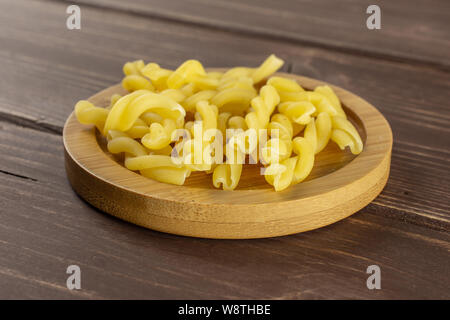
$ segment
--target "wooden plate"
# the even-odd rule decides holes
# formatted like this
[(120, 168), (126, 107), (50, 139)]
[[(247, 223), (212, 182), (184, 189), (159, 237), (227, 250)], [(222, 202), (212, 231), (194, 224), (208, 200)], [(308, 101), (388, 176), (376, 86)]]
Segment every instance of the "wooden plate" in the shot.
[[(234, 239), (271, 237), (297, 233), (322, 227), (340, 220), (356, 212), (371, 202), (382, 190), (388, 180), (392, 145), (392, 133), (388, 123), (378, 110), (361, 98), (341, 88), (331, 86), (341, 100), (348, 116), (359, 132), (364, 142), (364, 151), (355, 157), (348, 150), (342, 151), (331, 140), (326, 149), (317, 155), (312, 173), (307, 180), (280, 192), (275, 192), (265, 181), (257, 165), (245, 165), (238, 188), (233, 191), (218, 190), (213, 187), (211, 175), (203, 173), (193, 173), (183, 186), (165, 184), (144, 177), (127, 169), (113, 156), (106, 151), (105, 142), (94, 127), (79, 124), (73, 113), (67, 119), (63, 132), (66, 172), (74, 190), (83, 198), (94, 206), (116, 217), (147, 228), (179, 235), (208, 238), (225, 238)], [(107, 106), (112, 93), (125, 93), (119, 84), (93, 95), (89, 100), (98, 106)], [(280, 73), (279, 75), (294, 78), (305, 88), (311, 89), (324, 83), (310, 78)]]

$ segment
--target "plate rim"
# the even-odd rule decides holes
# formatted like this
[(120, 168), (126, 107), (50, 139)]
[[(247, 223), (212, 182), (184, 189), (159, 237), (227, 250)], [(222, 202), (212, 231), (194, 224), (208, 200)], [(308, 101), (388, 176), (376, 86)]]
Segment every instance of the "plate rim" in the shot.
[[(160, 208), (149, 213), (149, 217), (159, 216), (161, 218), (194, 223), (218, 224), (267, 223), (307, 217), (309, 211), (293, 214), (291, 209), (305, 201), (317, 206), (310, 213), (322, 211), (343, 210), (338, 206), (343, 205), (337, 199), (335, 205), (317, 203), (326, 193), (329, 200), (340, 190), (347, 189), (353, 193), (353, 197), (346, 200), (355, 199), (364, 195), (373, 186), (366, 186), (368, 190), (355, 190), (355, 184), (362, 185), (368, 180), (373, 180), (377, 186), (376, 190), (371, 192), (371, 196), (339, 214), (332, 222), (327, 221), (321, 224), (326, 225), (342, 219), (360, 209), (369, 203), (380, 193), (386, 183), (389, 171), (393, 140), (392, 131), (389, 124), (382, 114), (367, 101), (349, 91), (322, 81), (298, 75), (279, 72), (275, 75), (296, 79), (300, 84), (308, 88), (326, 84), (333, 88), (341, 101), (348, 108), (360, 119), (366, 132), (366, 139), (363, 151), (343, 167), (329, 174), (289, 187), (291, 196), (283, 200), (283, 192), (276, 192), (271, 189), (242, 190), (226, 191), (211, 187), (205, 189), (187, 186), (175, 186), (151, 180), (125, 168), (106, 155), (98, 144), (94, 127), (79, 124), (72, 112), (66, 121), (63, 131), (63, 139), (68, 177), (75, 191), (96, 207), (125, 220), (157, 230), (186, 235), (206, 237), (216, 237), (208, 232), (198, 235), (194, 232), (162, 230), (150, 222), (142, 222), (139, 217), (130, 217), (134, 214), (129, 210), (123, 213), (109, 205), (102, 205), (101, 201), (90, 198), (74, 175), (74, 170), (82, 171), (101, 181), (102, 188), (115, 187), (135, 198), (142, 197), (151, 202), (162, 202), (158, 205), (154, 203), (144, 203), (143, 210), (148, 206), (157, 207), (162, 204), (169, 205), (170, 210)], [(94, 167), (77, 154), (79, 146), (73, 141), (74, 136), (68, 136), (70, 130), (81, 130), (85, 137), (90, 137), (90, 143), (95, 143), (97, 152), (101, 153)], [(269, 193), (276, 196), (273, 201), (256, 203), (248, 202), (235, 203), (203, 201), (202, 198), (211, 200), (211, 194), (219, 195), (225, 193), (234, 193), (234, 197), (252, 198)], [(341, 180), (342, 183), (323, 192), (296, 197), (296, 188), (300, 187), (307, 190), (323, 183), (331, 178)], [(102, 174), (101, 166), (117, 166), (127, 178), (121, 179)], [(360, 177), (347, 183), (343, 177), (369, 159), (370, 164), (363, 173), (359, 167)], [(176, 191), (178, 188), (194, 191), (194, 199), (180, 199)], [(94, 101), (106, 92), (117, 89), (119, 85), (114, 85), (99, 92), (87, 99)], [(161, 192), (148, 193), (148, 184), (155, 184), (160, 187)], [(262, 237), (245, 232), (237, 238)], [(262, 232), (261, 236), (283, 235), (278, 232)], [(230, 212), (241, 207), (249, 210), (240, 214)], [(180, 211), (183, 205), (188, 207), (185, 211), (193, 211), (183, 216)], [(278, 210), (283, 214), (272, 216), (266, 212)], [(216, 236), (222, 238), (228, 238), (226, 230), (225, 232)], [(384, 136), (375, 136), (374, 132), (383, 131)], [(368, 115), (372, 119), (370, 124), (364, 121)], [(132, 182), (140, 181), (139, 185), (129, 186)], [(215, 71), (224, 70), (216, 68), (207, 70)], [(290, 208), (279, 210), (283, 205)], [(169, 188), (174, 188), (172, 192), (168, 192)], [(307, 228), (298, 232), (313, 229)], [(176, 213), (172, 212), (176, 206)], [(226, 211), (230, 211), (227, 217)], [(377, 149), (375, 154), (373, 148)]]

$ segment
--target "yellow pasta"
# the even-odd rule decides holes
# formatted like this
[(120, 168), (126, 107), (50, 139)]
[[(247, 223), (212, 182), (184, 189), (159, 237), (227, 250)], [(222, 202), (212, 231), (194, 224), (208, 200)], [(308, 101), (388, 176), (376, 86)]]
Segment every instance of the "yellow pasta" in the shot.
[(316, 108), (311, 102), (307, 101), (290, 101), (288, 102), (283, 102), (278, 105), (279, 112), (287, 116), (294, 122), (301, 125), (305, 125), (309, 123), (312, 119), (312, 115), (316, 112)]
[(144, 176), (151, 179), (166, 183), (177, 185), (182, 185), (185, 183), (185, 179), (189, 176), (191, 172), (186, 168), (182, 167), (180, 168), (158, 167), (160, 168), (148, 169), (140, 170), (140, 173)]
[(215, 96), (217, 92), (213, 90), (202, 90), (188, 97), (182, 102), (182, 106), (184, 107), (186, 111), (192, 111), (196, 109), (197, 103), (203, 100), (206, 101), (210, 101), (212, 97), (214, 97)]
[(180, 90), (172, 89), (167, 89), (162, 91), (161, 90), (160, 94), (170, 98), (174, 101), (178, 103), (179, 103), (186, 99), (186, 95)]
[(336, 116), (331, 118), (333, 131), (332, 130), (331, 139), (337, 143), (342, 150), (348, 146), (353, 154), (358, 154), (362, 152), (363, 147), (363, 143), (357, 131), (350, 121), (340, 116)]
[(124, 76), (135, 75), (142, 75), (141, 71), (144, 67), (145, 65), (143, 60), (135, 60), (137, 61), (128, 62), (124, 64), (123, 69), (123, 73), (126, 75)]
[(104, 131), (106, 134), (110, 129), (115, 129), (125, 131), (129, 129), (140, 115), (150, 111), (173, 120), (178, 124), (183, 123), (185, 114), (185, 110), (177, 103), (168, 97), (144, 90), (138, 90), (119, 99), (110, 111), (106, 120)]
[(164, 90), (168, 88), (167, 84), (167, 80), (169, 77), (173, 72), (173, 71), (166, 69), (161, 68), (158, 64), (154, 63), (150, 63), (144, 66), (140, 71), (143, 76), (145, 76), (150, 79), (155, 88), (160, 91)]
[(279, 102), (279, 96), (277, 92), (273, 86), (269, 85), (264, 85), (260, 91), (260, 95), (252, 99), (251, 104), (253, 111), (252, 111), (246, 115), (245, 120), (248, 127), (255, 130), (266, 129), (270, 119), (270, 116)]
[(127, 75), (122, 81), (122, 87), (126, 90), (130, 92), (132, 92), (138, 90), (149, 90), (153, 92), (154, 88), (150, 81), (144, 77), (139, 75)]
[(199, 61), (195, 60), (188, 60), (181, 65), (172, 73), (170, 75), (167, 80), (167, 84), (168, 88), (175, 89), (181, 88), (185, 84), (189, 82), (194, 82), (196, 85), (195, 81), (201, 82), (200, 80), (207, 75), (203, 67)]
[(346, 118), (346, 114), (345, 113), (338, 98), (332, 89), (328, 86), (319, 86), (315, 88), (314, 92), (320, 93), (321, 94), (326, 97), (331, 104), (332, 104), (338, 115), (342, 117)]
[(75, 115), (80, 123), (94, 125), (106, 138), (108, 152), (123, 155), (123, 165), (128, 169), (159, 182), (182, 185), (193, 171), (200, 171), (204, 174), (212, 174), (212, 185), (223, 190), (233, 190), (238, 187), (246, 161), (250, 164), (262, 163), (265, 180), (277, 191), (281, 191), (306, 179), (313, 169), (316, 154), (322, 151), (332, 139), (342, 150), (348, 147), (354, 155), (363, 151), (363, 142), (356, 129), (348, 119), (337, 95), (330, 86), (318, 86), (313, 91), (304, 89), (297, 81), (274, 74), (285, 63), (279, 58), (271, 54), (258, 68), (237, 67), (221, 72), (208, 72), (198, 60), (187, 60), (174, 70), (166, 69), (153, 62), (146, 64), (141, 60), (124, 63), (122, 85), (129, 93), (123, 96), (115, 94), (111, 97), (109, 106), (102, 108), (82, 99), (75, 106)]
[(297, 156), (286, 159), (279, 163), (274, 163), (267, 167), (264, 173), (266, 181), (270, 184), (273, 185), (276, 191), (280, 191), (285, 189), (291, 185), (296, 184), (304, 180), (310, 173), (313, 167), (314, 161), (314, 150), (308, 140), (302, 137), (298, 137), (293, 140), (294, 150)]
[(211, 100), (213, 104), (220, 108), (227, 104), (233, 103), (234, 104), (240, 105), (244, 108), (246, 108), (250, 105), (250, 101), (256, 96), (256, 90), (251, 90), (239, 88), (229, 88), (224, 90), (217, 93)]
[(296, 94), (300, 93), (305, 91), (297, 82), (293, 80), (275, 76), (270, 78), (267, 82), (267, 84), (272, 85), (277, 91), (280, 97), (280, 102), (291, 101), (295, 101)]
[(272, 54), (251, 74), (252, 80), (253, 78), (254, 83), (258, 83), (259, 82), (265, 78), (271, 75), (279, 69), (284, 63), (285, 62)]
[(108, 143), (107, 147), (109, 152), (115, 154), (124, 152), (130, 154), (135, 157), (147, 155), (148, 153), (146, 149), (138, 142), (130, 137), (124, 136), (114, 136)]
[(225, 190), (234, 190), (237, 186), (241, 176), (242, 172), (242, 164), (220, 164), (214, 169), (213, 176), (213, 185), (217, 188), (221, 187)]
[(270, 164), (279, 162), (284, 160), (290, 157), (292, 152), (292, 138), (294, 133), (292, 124), (288, 117), (282, 114), (278, 113), (272, 116), (271, 121), (268, 126), (270, 138), (265, 145), (262, 150), (262, 156), (265, 163)]
[(228, 126), (228, 122), (232, 115), (231, 113), (227, 112), (223, 112), (218, 115), (217, 123), (217, 127), (220, 131), (222, 135), (222, 137), (225, 137), (226, 135), (226, 130)]
[(318, 92), (314, 92), (309, 91), (301, 93), (300, 92), (301, 100), (306, 100), (312, 103), (316, 108), (316, 110), (317, 114), (321, 112), (326, 112), (331, 116), (339, 115), (341, 110), (338, 109), (334, 106), (332, 104), (325, 95), (322, 94)]
[(123, 72), (125, 76), (122, 82), (122, 87), (126, 90), (130, 92), (143, 89), (153, 91), (154, 88), (151, 82), (145, 76), (142, 72), (145, 66), (143, 60), (135, 60), (137, 61), (129, 62), (125, 63), (123, 67)]
[[(237, 186), (241, 176), (245, 153), (242, 152), (242, 147), (239, 143), (239, 135), (243, 132), (242, 128), (236, 127), (235, 134), (231, 137), (229, 139), (226, 150), (226, 156), (227, 162), (217, 165), (213, 172), (213, 185), (217, 188), (221, 187), (225, 190), (234, 190)], [(238, 126), (244, 124), (241, 122), (236, 122), (235, 125)], [(236, 130), (241, 129), (238, 131)]]
[(218, 121), (218, 108), (204, 100), (197, 102), (196, 112), (197, 122), (189, 123), (186, 127), (191, 133), (193, 137), (184, 144), (183, 149), (183, 155), (186, 167), (193, 171), (209, 171), (217, 158), (223, 159), (222, 141), (215, 139), (222, 133), (217, 129)]
[(83, 124), (94, 124), (99, 131), (103, 131), (103, 127), (106, 121), (107, 117), (109, 113), (109, 110), (103, 108), (95, 107), (91, 102), (84, 100), (80, 100), (75, 106), (75, 114), (79, 122)]
[(332, 128), (331, 118), (330, 118), (329, 114), (325, 112), (321, 112), (316, 119), (311, 119), (311, 121), (306, 127), (304, 133), (304, 137), (308, 140), (311, 145), (313, 149), (315, 154), (316, 154), (323, 150), (326, 146), (331, 136)]
[(141, 141), (143, 145), (152, 150), (158, 150), (167, 147), (172, 141), (172, 136), (173, 132), (177, 129), (175, 121), (172, 119), (164, 119), (161, 123), (157, 122), (152, 123), (149, 129), (146, 134), (142, 137)]
[(127, 135), (128, 136), (134, 139), (144, 137), (149, 131), (149, 127), (145, 121), (139, 118), (138, 118), (130, 129), (125, 132)]
[(110, 104), (108, 108), (106, 109), (111, 109), (112, 107), (122, 96), (118, 94), (113, 94), (110, 99)]

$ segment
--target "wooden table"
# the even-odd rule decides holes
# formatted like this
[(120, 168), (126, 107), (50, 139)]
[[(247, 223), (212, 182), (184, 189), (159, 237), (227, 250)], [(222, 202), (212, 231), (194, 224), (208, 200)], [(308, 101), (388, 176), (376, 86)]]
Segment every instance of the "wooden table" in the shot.
[[(169, 299), (173, 298), (302, 299), (345, 298), (357, 299), (450, 298), (450, 223), (449, 202), (450, 173), (450, 3), (444, 0), (378, 1), (382, 14), (382, 30), (368, 30), (366, 26), (366, 8), (373, 1), (297, 1), (159, 0), (126, 2), (119, 0), (45, 1), (1, 0), (0, 8), (0, 298), (130, 298)], [(65, 175), (61, 134), (64, 122), (77, 101), (121, 80), (121, 66), (126, 61), (140, 58), (173, 68), (187, 58), (199, 59), (208, 67), (255, 66), (272, 52), (286, 60), (285, 71), (320, 79), (345, 88), (365, 98), (379, 109), (391, 124), (394, 135), (391, 174), (386, 188), (371, 204), (351, 217), (328, 227), (291, 236), (258, 240), (232, 241), (185, 238), (151, 231), (120, 221), (93, 208), (72, 191)], [(67, 5), (76, 2), (81, 6), (81, 30), (67, 30), (65, 22)], [(81, 290), (68, 290), (66, 268), (73, 263), (81, 268)], [(381, 269), (381, 290), (369, 290), (366, 286), (368, 265), (378, 265)]]

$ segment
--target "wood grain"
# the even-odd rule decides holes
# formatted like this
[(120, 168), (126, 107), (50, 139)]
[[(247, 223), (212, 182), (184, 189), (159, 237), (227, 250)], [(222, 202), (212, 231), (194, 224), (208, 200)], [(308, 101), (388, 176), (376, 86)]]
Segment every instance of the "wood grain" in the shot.
[[(448, 271), (450, 240), (449, 234), (379, 216), (368, 207), (349, 218), (325, 228), (292, 236), (257, 240), (206, 240), (174, 236), (141, 228), (103, 214), (79, 199), (69, 186), (65, 173), (61, 137), (0, 122), (1, 144), (3, 155), (0, 159), (0, 167), (7, 171), (20, 173), (33, 179), (26, 179), (0, 173), (0, 284), (0, 298), (136, 298), (180, 299), (225, 298), (262, 298), (312, 299), (327, 298), (373, 299), (432, 298), (449, 299), (449, 276)], [(82, 291), (65, 289), (66, 269), (69, 264), (78, 264), (82, 271)], [(380, 265), (382, 272), (382, 290), (368, 290), (366, 286), (366, 267), (372, 264)]]
[[(374, 2), (369, 0), (349, 0), (337, 2), (332, 0), (319, 1), (297, 0), (286, 0), (282, 1), (260, 0), (243, 1), (237, 0), (177, 0), (173, 1), (153, 0), (138, 0), (130, 3), (118, 0), (76, 0), (82, 7), (91, 6), (116, 9), (142, 16), (180, 22), (203, 27), (229, 31), (250, 36), (277, 39), (323, 48), (336, 52), (350, 52), (392, 60), (433, 65), (446, 70), (450, 70), (450, 36), (448, 31), (450, 4), (444, 0), (416, 0), (413, 4), (405, 0), (395, 1), (383, 0)], [(366, 26), (366, 9), (373, 4), (377, 4), (381, 10), (381, 30), (368, 30)]]
[[(161, 183), (144, 177), (128, 170), (104, 152), (93, 129), (80, 124), (72, 113), (65, 125), (63, 134), (67, 175), (75, 191), (87, 201), (96, 207), (121, 219), (152, 229), (180, 235), (208, 238), (237, 239), (271, 237), (307, 231), (328, 225), (347, 217), (367, 205), (380, 193), (388, 178), (392, 145), (392, 133), (388, 123), (375, 108), (359, 97), (340, 88), (332, 87), (347, 110), (347, 114), (360, 133), (364, 142), (364, 150), (357, 156), (343, 163), (340, 149), (332, 145), (315, 159), (314, 163), (316, 171), (310, 179), (280, 192), (275, 192), (264, 180), (258, 170), (244, 170), (241, 179), (246, 188), (237, 188), (233, 191), (217, 190), (211, 186), (211, 177), (203, 174), (187, 178), (190, 183), (180, 186)], [(89, 99), (94, 104), (103, 107), (108, 106), (110, 97), (115, 93), (123, 93), (120, 84), (100, 92)], [(276, 75), (294, 78), (302, 87), (312, 90), (317, 86), (327, 84), (314, 79), (281, 73)]]
[(81, 31), (68, 31), (61, 25), (60, 14), (66, 9), (64, 4), (4, 0), (7, 9), (0, 11), (3, 26), (0, 30), (0, 66), (4, 76), (0, 78), (0, 117), (22, 125), (61, 134), (64, 122), (78, 100), (117, 82), (121, 77), (120, 67), (124, 61), (138, 58), (159, 62), (166, 67), (175, 67), (179, 62), (192, 57), (198, 58), (210, 67), (219, 65), (230, 66), (238, 64), (254, 66), (268, 54), (274, 51), (288, 61), (286, 65), (296, 73), (323, 80), (347, 89), (365, 98), (379, 109), (391, 124), (395, 138), (391, 178), (385, 192), (371, 206), (376, 212), (395, 218), (440, 229), (450, 230), (449, 193), (450, 178), (448, 172), (450, 146), (447, 135), (450, 119), (450, 111), (447, 105), (450, 98), (450, 74), (402, 63), (388, 62), (372, 58), (336, 53), (304, 46), (176, 24), (87, 7), (83, 7), (83, 27)]

